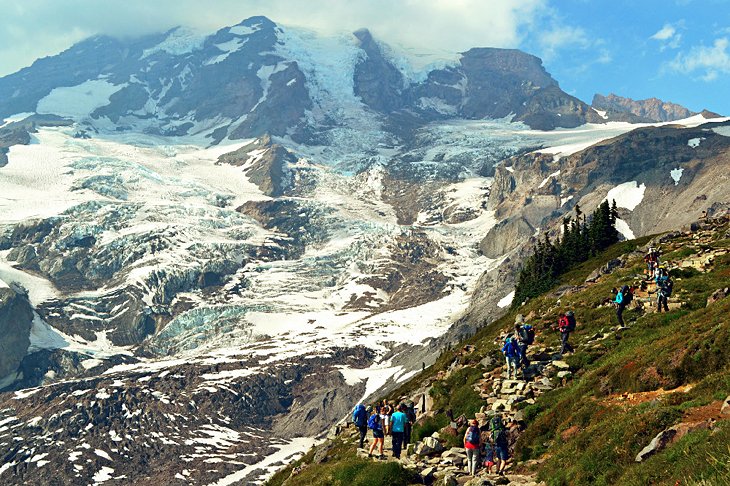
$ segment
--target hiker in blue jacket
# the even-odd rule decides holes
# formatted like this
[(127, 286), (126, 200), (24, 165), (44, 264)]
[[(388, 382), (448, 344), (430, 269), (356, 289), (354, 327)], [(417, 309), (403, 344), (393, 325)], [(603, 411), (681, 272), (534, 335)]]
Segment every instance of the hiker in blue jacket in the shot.
[(364, 442), (367, 431), (368, 414), (366, 409), (363, 404), (359, 404), (354, 408), (352, 416), (353, 422), (357, 428), (360, 436), (359, 441), (359, 447), (361, 450), (364, 446)]
[(507, 337), (501, 351), (505, 355), (507, 367), (507, 378), (513, 375), (515, 380), (517, 378), (517, 369), (519, 361), (519, 352), (516, 344), (512, 337)]
[(668, 274), (666, 268), (660, 268), (656, 278), (657, 294), (657, 311), (661, 313), (663, 308), (665, 312), (668, 312), (668, 299), (671, 295), (673, 287), (673, 283)]
[(613, 304), (616, 304), (616, 313), (620, 326), (625, 326), (624, 321), (622, 316), (623, 312), (628, 305), (633, 299), (633, 294), (630, 287), (625, 284), (621, 289), (617, 291), (615, 299)]

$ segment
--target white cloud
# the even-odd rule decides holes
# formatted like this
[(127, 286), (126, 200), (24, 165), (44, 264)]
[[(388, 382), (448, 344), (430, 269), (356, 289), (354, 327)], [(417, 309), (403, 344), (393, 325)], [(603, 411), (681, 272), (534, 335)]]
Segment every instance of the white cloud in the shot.
[(593, 42), (589, 37), (585, 30), (579, 27), (565, 26), (557, 26), (550, 30), (543, 32), (539, 35), (539, 43), (541, 47), (541, 53), (544, 60), (548, 61), (556, 56), (559, 51), (566, 48), (579, 49), (585, 49), (591, 46)]
[(728, 49), (730, 42), (727, 37), (716, 39), (711, 47), (703, 45), (694, 47), (687, 52), (678, 54), (675, 59), (668, 64), (669, 68), (677, 72), (688, 74), (699, 73), (699, 77), (706, 81), (712, 81), (718, 78), (722, 74), (730, 74), (730, 53)]
[(419, 48), (456, 52), (479, 46), (518, 47), (528, 31), (536, 30), (541, 23), (535, 21), (548, 13), (548, 0), (397, 0), (307, 0), (217, 0), (213, 2), (201, 2), (197, 0), (129, 0), (122, 2), (100, 2), (96, 0), (26, 0), (20, 2), (0, 1), (3, 20), (0, 24), (0, 76), (30, 64), (37, 57), (55, 54), (84, 37), (98, 33), (119, 36), (133, 36), (162, 31), (178, 25), (185, 25), (206, 32), (237, 23), (251, 16), (264, 15), (281, 24), (307, 27), (321, 32), (352, 31), (362, 27), (368, 27), (375, 36), (387, 42)]
[(668, 48), (675, 49), (681, 47), (682, 33), (677, 29), (685, 24), (681, 21), (676, 25), (674, 25), (667, 23), (658, 31), (649, 38), (660, 42), (661, 44), (660, 50), (663, 51)]
[(661, 29), (653, 35), (652, 34), (651, 39), (660, 40), (667, 40), (672, 38), (676, 34), (676, 29), (670, 24), (665, 24), (662, 29)]

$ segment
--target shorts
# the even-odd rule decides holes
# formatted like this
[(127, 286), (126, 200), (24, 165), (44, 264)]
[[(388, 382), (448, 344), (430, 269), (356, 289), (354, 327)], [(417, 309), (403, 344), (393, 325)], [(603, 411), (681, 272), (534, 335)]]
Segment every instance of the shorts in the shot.
[(374, 439), (384, 439), (384, 433), (382, 429), (380, 430), (373, 430), (373, 435)]
[(506, 445), (501, 445), (497, 444), (496, 446), (495, 444), (495, 457), (501, 459), (499, 460), (505, 461), (509, 459), (508, 446)]

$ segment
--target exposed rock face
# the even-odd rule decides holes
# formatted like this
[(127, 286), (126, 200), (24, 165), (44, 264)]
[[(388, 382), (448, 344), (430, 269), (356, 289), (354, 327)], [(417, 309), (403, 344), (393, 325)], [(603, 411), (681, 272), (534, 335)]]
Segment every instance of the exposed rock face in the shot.
[(228, 164), (242, 167), (245, 173), (249, 176), (249, 180), (258, 186), (264, 194), (275, 197), (284, 194), (285, 190), (292, 185), (290, 178), (287, 174), (287, 164), (296, 162), (296, 157), (281, 145), (272, 143), (270, 136), (266, 135), (237, 150), (223, 155), (218, 159), (218, 163)]
[(11, 374), (16, 372), (30, 345), (30, 331), (33, 318), (33, 312), (30, 304), (25, 296), (16, 292), (0, 283), (0, 380)]
[[(426, 101), (442, 115), (459, 115), (469, 119), (492, 118), (502, 118), (514, 113), (514, 121), (522, 121), (536, 129), (548, 130), (558, 127), (573, 127), (588, 122), (601, 123), (605, 121), (586, 104), (562, 91), (555, 80), (546, 72), (539, 58), (514, 49), (474, 48), (462, 54), (459, 66), (431, 72), (423, 85), (413, 87), (413, 98), (422, 105)], [(436, 105), (433, 100), (440, 101)]]
[(508, 253), (534, 235), (535, 230), (523, 217), (514, 217), (502, 221), (493, 227), (484, 238), (479, 246), (482, 253), (489, 258), (498, 258)]
[(643, 120), (659, 122), (684, 119), (696, 114), (683, 106), (669, 102), (665, 102), (656, 98), (651, 98), (643, 100), (634, 100), (629, 98), (621, 97), (612, 93), (607, 96), (595, 94), (592, 103), (593, 108), (606, 111), (610, 113), (630, 113), (638, 117)]
[(399, 70), (384, 58), (382, 49), (374, 39), (368, 29), (362, 29), (354, 32), (354, 36), (358, 39), (360, 47), (365, 52), (365, 57), (356, 65), (354, 75), (354, 93), (361, 98), (365, 104), (377, 111), (385, 113), (389, 113), (400, 109), (406, 101), (402, 95), (404, 84), (403, 76)]

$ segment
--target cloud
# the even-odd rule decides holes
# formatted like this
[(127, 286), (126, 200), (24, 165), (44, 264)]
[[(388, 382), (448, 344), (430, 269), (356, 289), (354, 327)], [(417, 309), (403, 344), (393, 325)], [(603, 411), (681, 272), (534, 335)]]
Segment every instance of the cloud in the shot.
[(37, 57), (55, 54), (84, 38), (94, 34), (105, 34), (117, 36), (134, 36), (163, 31), (178, 25), (185, 25), (204, 32), (211, 32), (255, 15), (264, 15), (283, 25), (301, 26), (327, 33), (352, 31), (367, 26), (376, 37), (390, 43), (425, 49), (458, 52), (477, 46), (518, 47), (526, 35), (540, 24), (536, 22), (548, 9), (548, 0), (402, 0), (395, 2), (388, 0), (307, 0), (217, 0), (213, 2), (202, 2), (195, 0), (127, 0), (123, 2), (100, 2), (96, 0), (26, 0), (22, 2), (0, 0), (0, 9), (3, 13), (3, 20), (0, 24), (0, 76), (30, 64)]
[(668, 48), (675, 49), (679, 48), (681, 45), (682, 35), (677, 28), (683, 26), (683, 22), (679, 22), (676, 26), (668, 23), (666, 24), (658, 31), (649, 38), (660, 42), (661, 44), (660, 50), (663, 51)]
[(716, 39), (711, 47), (703, 45), (694, 47), (688, 52), (684, 53), (680, 53), (667, 65), (670, 69), (683, 74), (693, 74), (699, 72), (700, 79), (707, 81), (712, 81), (718, 78), (722, 74), (730, 74), (730, 53), (728, 49), (730, 42), (727, 37)]
[(585, 49), (591, 46), (593, 43), (583, 28), (568, 26), (557, 26), (549, 30), (539, 34), (539, 44), (541, 47), (541, 53), (544, 60), (548, 61), (555, 57), (559, 51), (566, 48), (577, 49)]
[(663, 28), (650, 37), (651, 39), (660, 40), (667, 40), (673, 38), (677, 30), (670, 24), (665, 24)]

